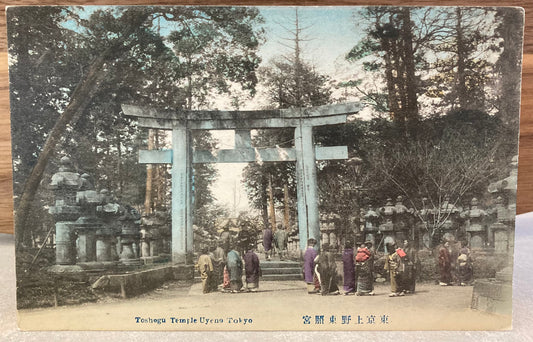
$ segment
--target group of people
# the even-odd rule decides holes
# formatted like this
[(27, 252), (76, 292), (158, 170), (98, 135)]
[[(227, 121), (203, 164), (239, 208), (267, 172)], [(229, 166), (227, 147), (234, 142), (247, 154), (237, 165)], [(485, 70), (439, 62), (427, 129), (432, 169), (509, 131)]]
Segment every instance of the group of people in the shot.
[[(344, 280), (343, 285), (344, 294), (362, 296), (374, 294), (374, 254), (372, 242), (368, 241), (362, 244), (354, 251), (352, 243), (348, 241), (343, 252), (342, 259)], [(303, 273), (309, 294), (318, 293), (324, 295), (340, 293), (338, 286), (337, 269), (334, 255), (327, 244), (323, 245), (320, 252), (315, 249), (317, 241), (312, 238), (308, 240), (308, 245), (304, 255)], [(415, 289), (417, 270), (419, 262), (416, 249), (412, 247), (409, 241), (405, 240), (402, 248), (398, 247), (393, 243), (386, 245), (387, 253), (384, 268), (389, 274), (391, 286), (390, 297), (402, 296), (408, 293), (414, 293)]]
[[(223, 231), (217, 246), (211, 250), (203, 248), (197, 264), (198, 269), (201, 275), (203, 292), (207, 293), (219, 289), (224, 292), (257, 291), (261, 274), (261, 269), (258, 255), (254, 251), (255, 242), (251, 233), (247, 235), (248, 229), (244, 228), (233, 242), (227, 229)], [(320, 251), (316, 249), (317, 240), (310, 238), (304, 255), (303, 274), (308, 293), (331, 294), (339, 294), (337, 265), (334, 252), (327, 243), (322, 245)], [(374, 254), (372, 242), (368, 241), (360, 245), (356, 250), (352, 247), (352, 243), (348, 241), (343, 252), (342, 259), (344, 280), (343, 285), (344, 295), (374, 295)], [(389, 277), (391, 290), (390, 297), (396, 297), (415, 292), (417, 276), (420, 262), (417, 251), (408, 240), (404, 240), (401, 248), (394, 243), (387, 243), (384, 268)], [(450, 247), (450, 243), (446, 241), (438, 248), (439, 285), (451, 285), (454, 281), (461, 285), (467, 285), (472, 281), (473, 273), (470, 251), (464, 242), (457, 251)], [(274, 245), (283, 261), (287, 256), (287, 231), (280, 225), (274, 235), (269, 227), (263, 231), (263, 244), (266, 260), (271, 260)], [(245, 273), (246, 285), (242, 280), (243, 264)]]
[(275, 234), (270, 227), (265, 228), (263, 232), (263, 242), (262, 242), (265, 254), (265, 258), (267, 261), (271, 260), (273, 252), (275, 247), (281, 261), (285, 260), (288, 256), (288, 248), (287, 250), (288, 242), (288, 233), (282, 225), (278, 225)]
[[(228, 226), (224, 227), (222, 232), (218, 241), (218, 245), (210, 251), (206, 248), (202, 249), (197, 265), (202, 281), (203, 292), (206, 293), (219, 289), (224, 292), (231, 292), (235, 293), (244, 290), (255, 292), (259, 286), (259, 279), (261, 275), (261, 269), (258, 255), (253, 251), (256, 246), (256, 234), (247, 223), (242, 223), (239, 232), (236, 237), (232, 237), (231, 233)], [(263, 244), (266, 260), (271, 260), (274, 248), (275, 246), (281, 261), (288, 257), (288, 233), (285, 227), (279, 224), (275, 233), (268, 227), (263, 231)], [(243, 264), (246, 282), (245, 287), (242, 281)]]
[(439, 277), (438, 281), (441, 286), (446, 286), (453, 285), (454, 282), (461, 286), (465, 286), (471, 284), (473, 277), (473, 265), (470, 251), (465, 242), (460, 242), (460, 249), (453, 249), (449, 241), (444, 240), (438, 249), (438, 261), (437, 259), (439, 273)]
[[(259, 258), (253, 249), (254, 244), (250, 242), (244, 245), (232, 242), (231, 239), (221, 238), (216, 247), (210, 251), (205, 246), (201, 251), (197, 264), (197, 267), (201, 277), (203, 293), (207, 293), (219, 290), (223, 292), (237, 293), (244, 290), (255, 292), (259, 289), (259, 280), (261, 276), (261, 270)], [(242, 280), (243, 270), (243, 260), (246, 284), (244, 285)], [(225, 235), (226, 230), (220, 235)], [(245, 247), (241, 249), (239, 245)]]

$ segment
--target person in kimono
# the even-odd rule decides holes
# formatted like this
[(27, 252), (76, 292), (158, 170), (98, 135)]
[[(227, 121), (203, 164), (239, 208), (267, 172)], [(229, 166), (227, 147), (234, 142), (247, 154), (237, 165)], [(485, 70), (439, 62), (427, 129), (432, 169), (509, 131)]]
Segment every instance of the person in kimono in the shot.
[(437, 261), (439, 273), (439, 285), (443, 286), (447, 286), (452, 284), (451, 264), (451, 260), (449, 246), (449, 242), (445, 240), (444, 244), (439, 247), (438, 252), (438, 259)]
[(418, 271), (419, 265), (418, 252), (409, 240), (404, 240), (403, 246), (403, 250), (406, 254), (404, 261), (405, 267), (405, 271), (403, 279), (403, 287), (406, 293), (414, 293), (416, 285), (416, 279)]
[(218, 285), (216, 286), (223, 284), (224, 272), (225, 265), (226, 259), (226, 254), (221, 246), (223, 245), (222, 241), (218, 241), (216, 247), (213, 251), (213, 258), (214, 278), (214, 282)]
[(263, 245), (265, 254), (265, 258), (267, 261), (271, 260), (273, 240), (273, 233), (271, 228), (267, 226), (263, 231)]
[(220, 235), (221, 246), (225, 253), (228, 253), (230, 249), (230, 246), (232, 242), (232, 239), (229, 226), (229, 222), (226, 226), (223, 227), (223, 230), (221, 234)]
[(245, 269), (246, 285), (246, 289), (252, 292), (256, 292), (259, 286), (259, 279), (261, 275), (260, 261), (256, 253), (255, 254), (251, 247), (250, 247), (244, 256)]
[(357, 275), (357, 296), (369, 295), (373, 295), (374, 285), (374, 276), (373, 272), (374, 264), (374, 256), (372, 252), (372, 242), (368, 241), (363, 245), (359, 248), (356, 257), (355, 256)]
[(241, 290), (243, 286), (242, 279), (242, 260), (239, 252), (234, 249), (236, 248), (232, 248), (228, 253), (226, 262), (226, 266), (229, 273), (230, 282), (230, 286), (231, 292), (236, 293)]
[(213, 275), (213, 266), (211, 258), (208, 254), (208, 247), (203, 247), (197, 263), (197, 266), (201, 276), (203, 293), (205, 294), (211, 292), (213, 283), (212, 279)]
[(303, 270), (304, 280), (307, 286), (307, 290), (309, 294), (317, 293), (318, 291), (317, 287), (315, 283), (315, 278), (314, 267), (315, 269), (314, 261), (318, 254), (315, 248), (316, 241), (313, 237), (308, 240), (307, 248), (304, 254), (303, 260), (304, 258)]
[(345, 245), (345, 249), (344, 249), (342, 258), (343, 264), (343, 289), (345, 295), (354, 295), (356, 290), (355, 285), (356, 285), (354, 255), (354, 250), (351, 241), (347, 241)]
[(456, 263), (457, 270), (456, 271), (457, 276), (459, 285), (463, 286), (470, 285), (472, 281), (473, 275), (473, 268), (471, 254), (466, 242), (462, 241), (461, 244), (461, 248), (459, 252)]
[(277, 250), (278, 253), (281, 261), (283, 261), (287, 255), (288, 254), (287, 250), (288, 240), (288, 234), (286, 230), (282, 225), (278, 225), (278, 229), (274, 235), (274, 239)]
[(391, 292), (388, 297), (392, 297), (403, 296), (404, 294), (402, 287), (401, 288), (403, 273), (404, 265), (403, 265), (399, 250), (397, 250), (394, 243), (389, 243), (387, 246), (388, 255), (386, 257), (384, 269), (389, 272), (391, 288)]
[(256, 241), (255, 232), (251, 228), (250, 224), (247, 222), (242, 222), (240, 226), (240, 230), (236, 238), (237, 242), (237, 248), (243, 257), (250, 245), (255, 247)]
[(322, 295), (334, 295), (339, 294), (339, 289), (337, 283), (337, 270), (335, 261), (335, 257), (333, 253), (330, 249), (330, 247), (327, 243), (322, 246), (322, 250), (320, 254), (315, 258), (316, 268), (320, 282), (320, 290)]

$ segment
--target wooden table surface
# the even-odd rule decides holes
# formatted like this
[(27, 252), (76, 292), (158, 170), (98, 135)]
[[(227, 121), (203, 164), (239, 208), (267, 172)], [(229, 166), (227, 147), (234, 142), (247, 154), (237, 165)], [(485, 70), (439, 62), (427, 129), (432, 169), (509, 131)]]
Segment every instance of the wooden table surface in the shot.
[(5, 12), (5, 6), (10, 5), (105, 5), (115, 4), (130, 5), (156, 4), (167, 5), (177, 4), (246, 5), (329, 5), (379, 5), (456, 6), (516, 6), (523, 7), (526, 12), (526, 20), (523, 67), (519, 163), (517, 214), (533, 211), (533, 64), (533, 0), (473, 1), (469, 0), (439, 1), (420, 0), (416, 1), (389, 0), (390, 1), (335, 0), (331, 1), (319, 0), (304, 1), (254, 0), (223, 1), (219, 0), (167, 1), (111, 0), (97, 0), (89, 1), (73, 0), (67, 1), (39, 0), (12, 0), (10, 1), (0, 1), (0, 133), (0, 187), (0, 233), (13, 233), (12, 179), (8, 83)]

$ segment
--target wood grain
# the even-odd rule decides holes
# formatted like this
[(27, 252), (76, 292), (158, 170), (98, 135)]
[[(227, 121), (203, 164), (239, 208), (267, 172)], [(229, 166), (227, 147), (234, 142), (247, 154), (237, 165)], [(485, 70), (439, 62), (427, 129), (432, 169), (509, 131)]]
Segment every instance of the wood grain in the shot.
[(381, 1), (369, 0), (336, 0), (332, 1), (318, 0), (301, 0), (297, 1), (283, 0), (263, 0), (259, 2), (255, 0), (226, 1), (218, 0), (166, 1), (116, 0), (95, 0), (91, 1), (73, 0), (66, 1), (50, 0), (15, 0), (10, 1), (0, 1), (0, 166), (0, 233), (13, 233), (12, 175), (9, 112), (6, 27), (5, 14), (5, 7), (11, 5), (148, 5), (171, 5), (184, 4), (191, 5), (195, 4), (204, 5), (306, 5), (314, 6), (325, 5), (330, 6), (335, 5), (339, 6), (376, 5), (449, 6), (516, 6), (524, 8), (526, 17), (525, 24), (523, 73), (522, 90), (520, 141), (520, 158), (518, 184), (517, 213), (522, 213), (533, 211), (533, 67), (533, 0), (509, 0), (499, 1), (445, 0), (441, 1), (429, 0), (408, 1), (398, 0)]

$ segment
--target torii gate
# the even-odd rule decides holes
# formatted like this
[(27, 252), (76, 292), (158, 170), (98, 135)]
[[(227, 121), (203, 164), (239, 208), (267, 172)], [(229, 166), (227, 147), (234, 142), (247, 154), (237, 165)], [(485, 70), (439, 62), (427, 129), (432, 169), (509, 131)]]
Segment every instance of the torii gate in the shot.
[[(148, 150), (140, 151), (139, 162), (148, 164), (171, 163), (172, 199), (172, 263), (185, 263), (187, 253), (193, 250), (192, 209), (192, 163), (230, 163), (296, 161), (297, 185), (297, 202), (300, 249), (305, 250), (308, 238), (314, 238), (320, 242), (320, 236), (316, 168), (316, 160), (348, 159), (347, 146), (322, 147), (313, 145), (312, 127), (345, 123), (349, 114), (358, 113), (363, 107), (358, 103), (349, 103), (313, 107), (271, 110), (243, 111), (164, 110), (122, 104), (122, 110), (126, 115), (136, 117), (140, 127), (168, 130), (172, 130), (172, 150)], [(235, 149), (219, 150), (215, 155), (210, 151), (192, 150), (190, 130), (235, 130)], [(294, 148), (253, 148), (251, 142), (250, 129), (273, 128), (286, 128), (295, 127)]]

